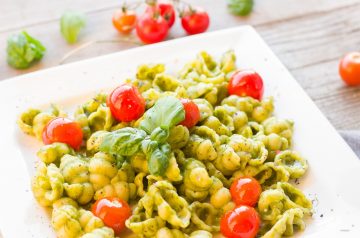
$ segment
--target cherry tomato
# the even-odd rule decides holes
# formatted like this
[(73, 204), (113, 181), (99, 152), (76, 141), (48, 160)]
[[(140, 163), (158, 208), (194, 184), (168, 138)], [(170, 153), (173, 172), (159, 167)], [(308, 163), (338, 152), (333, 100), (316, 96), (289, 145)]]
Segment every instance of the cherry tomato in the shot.
[(185, 113), (185, 119), (180, 123), (179, 124), (187, 127), (190, 128), (196, 125), (197, 123), (200, 119), (200, 112), (198, 107), (192, 100), (188, 99), (180, 99), (180, 100), (184, 107)]
[(258, 181), (255, 179), (251, 177), (242, 177), (233, 181), (233, 182), (230, 188), (230, 192), (233, 200), (236, 204), (237, 205), (244, 205), (253, 206), (257, 203), (262, 190), (260, 185)]
[(231, 78), (228, 87), (228, 91), (230, 95), (247, 96), (249, 96), (259, 100), (262, 98), (264, 90), (263, 80), (259, 74), (252, 70), (242, 70), (234, 73)]
[(260, 219), (258, 214), (254, 208), (244, 205), (239, 206), (234, 209), (228, 212), (222, 217), (220, 224), (220, 228), (221, 232), (225, 237), (230, 238), (254, 238), (259, 230), (260, 224)]
[(127, 203), (121, 199), (114, 197), (103, 198), (98, 200), (93, 204), (92, 209), (92, 213), (103, 221), (105, 225), (113, 229), (117, 236), (123, 230), (125, 226), (125, 222), (131, 215), (131, 209)]
[(75, 149), (79, 149), (82, 143), (83, 135), (81, 127), (78, 123), (66, 118), (61, 117), (57, 117), (48, 122), (43, 130), (42, 135), (42, 139), (45, 144), (50, 144), (56, 142), (61, 142), (67, 144)]
[(196, 34), (201, 33), (206, 31), (209, 26), (210, 22), (210, 19), (207, 13), (203, 9), (199, 8), (189, 8), (184, 11), (181, 18), (181, 22), (184, 29), (188, 34)]
[(107, 104), (109, 107), (114, 118), (119, 121), (127, 122), (138, 119), (144, 114), (145, 110), (145, 100), (141, 95), (136, 87), (128, 84), (123, 84), (118, 87), (114, 89), (107, 99)]
[(360, 52), (353, 52), (346, 54), (341, 60), (339, 66), (339, 72), (341, 77), (346, 84), (350, 86), (360, 85)]
[(169, 27), (168, 23), (162, 16), (151, 11), (147, 11), (146, 13), (141, 16), (136, 25), (136, 31), (138, 36), (143, 42), (148, 44), (155, 43), (159, 42), (165, 39), (168, 33)]
[(112, 20), (114, 26), (119, 32), (124, 34), (128, 34), (135, 28), (136, 24), (137, 17), (135, 12), (131, 10), (128, 10), (124, 8), (123, 9), (117, 10), (114, 13)]
[(116, 11), (115, 10), (114, 16), (113, 14), (112, 21), (114, 26), (119, 32), (124, 34), (128, 34), (134, 29), (136, 25), (136, 21), (137, 17), (135, 12), (124, 8)]
[(167, 21), (169, 28), (171, 28), (175, 22), (176, 14), (173, 4), (167, 1), (158, 1), (157, 5), (156, 6), (147, 8), (147, 13), (153, 13), (157, 11), (158, 11), (157, 14), (159, 14)]

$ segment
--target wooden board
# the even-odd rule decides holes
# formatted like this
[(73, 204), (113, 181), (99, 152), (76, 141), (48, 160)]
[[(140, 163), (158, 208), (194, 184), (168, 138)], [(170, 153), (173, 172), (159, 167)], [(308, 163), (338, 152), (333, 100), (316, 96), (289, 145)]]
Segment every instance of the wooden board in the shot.
[[(344, 53), (353, 50), (359, 50), (360, 40), (360, 0), (309, 0), (305, 1), (291, 0), (274, 0), (270, 1), (256, 0), (254, 12), (248, 17), (236, 17), (229, 14), (224, 0), (192, 0), (191, 3), (205, 7), (211, 16), (211, 22), (210, 31), (246, 24), (253, 24), (266, 41), (337, 129), (354, 129), (360, 127), (360, 88), (346, 88), (339, 78), (337, 71), (338, 60)], [(0, 6), (0, 49), (5, 49), (8, 36), (25, 28), (29, 33), (42, 41), (47, 46), (47, 53), (41, 62), (26, 70), (14, 70), (6, 64), (6, 50), (0, 50), (0, 80), (36, 70), (110, 53), (138, 46), (138, 43), (124, 42), (129, 41), (117, 33), (111, 25), (111, 14), (122, 2), (115, 0), (79, 0), (75, 1), (67, 0), (60, 1), (54, 0), (42, 1), (44, 0), (2, 0)], [(74, 45), (67, 45), (59, 33), (59, 19), (62, 13), (68, 9), (81, 10), (87, 14), (87, 27), (81, 34), (79, 42)], [(178, 21), (169, 35), (169, 39), (186, 36)], [(69, 52), (93, 41), (101, 41), (101, 43), (94, 43), (72, 55), (63, 62), (62, 58)], [(135, 36), (131, 36), (129, 40), (138, 42)]]

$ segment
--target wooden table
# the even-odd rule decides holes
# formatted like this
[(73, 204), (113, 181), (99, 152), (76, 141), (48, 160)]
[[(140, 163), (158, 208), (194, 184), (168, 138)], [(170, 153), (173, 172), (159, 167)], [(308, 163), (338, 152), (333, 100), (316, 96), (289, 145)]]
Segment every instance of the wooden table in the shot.
[[(205, 7), (211, 16), (211, 25), (209, 31), (217, 30), (247, 24), (253, 25), (322, 111), (337, 129), (360, 129), (360, 88), (348, 87), (344, 86), (338, 75), (337, 68), (339, 58), (348, 51), (360, 50), (360, 0), (256, 0), (254, 11), (250, 16), (245, 18), (232, 16), (227, 9), (225, 0), (193, 0), (188, 2)], [(88, 42), (96, 40), (103, 43), (96, 43), (72, 55), (61, 63), (67, 63), (118, 51), (124, 49), (139, 46), (132, 43), (121, 42), (124, 38), (117, 33), (111, 23), (111, 17), (113, 12), (122, 2), (117, 0), (79, 0), (75, 1), (69, 0), (0, 0), (0, 80), (29, 72), (58, 65), (63, 57), (69, 52)], [(25, 28), (29, 33), (43, 42), (47, 48), (47, 53), (40, 63), (27, 70), (18, 71), (11, 68), (6, 64), (6, 39), (10, 34), (18, 32)], [(87, 13), (87, 26), (76, 45), (67, 45), (59, 33), (59, 18), (65, 9), (79, 10)], [(169, 38), (181, 37), (185, 35), (178, 22), (171, 31)]]

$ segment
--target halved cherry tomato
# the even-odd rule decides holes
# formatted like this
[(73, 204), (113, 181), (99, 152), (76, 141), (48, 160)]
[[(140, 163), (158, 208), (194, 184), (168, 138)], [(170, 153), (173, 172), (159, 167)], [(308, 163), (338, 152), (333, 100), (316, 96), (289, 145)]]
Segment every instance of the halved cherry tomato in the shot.
[(252, 70), (241, 70), (236, 72), (232, 75), (232, 76), (229, 82), (228, 89), (229, 94), (232, 95), (245, 96), (249, 96), (259, 100), (262, 98), (264, 90), (263, 80), (259, 74)]
[(127, 203), (127, 202), (119, 198), (113, 197), (109, 197), (105, 198), (102, 198), (98, 200), (93, 204), (92, 209), (92, 213), (103, 221), (105, 225), (113, 229), (117, 236), (123, 230), (125, 226), (125, 222), (131, 215), (131, 209)]
[(222, 217), (220, 224), (220, 228), (221, 232), (225, 237), (230, 238), (254, 238), (258, 232), (260, 225), (260, 219), (258, 214), (254, 208), (244, 205), (239, 206), (234, 209), (228, 212)]
[(141, 41), (148, 44), (155, 43), (159, 42), (165, 39), (168, 33), (169, 27), (168, 23), (160, 14), (156, 14), (156, 12), (151, 11), (147, 11), (140, 17), (136, 25), (136, 30), (137, 34)]
[(185, 119), (180, 123), (179, 124), (187, 127), (190, 128), (196, 125), (197, 123), (200, 119), (200, 112), (198, 107), (192, 100), (188, 99), (180, 99), (180, 100), (184, 107), (185, 113)]
[(148, 7), (146, 11), (148, 13), (152, 12), (154, 15), (154, 12), (158, 11), (159, 12), (155, 14), (159, 14), (167, 21), (169, 28), (171, 28), (175, 22), (176, 14), (173, 4), (170, 2), (166, 1), (162, 0), (164, 1), (158, 1), (157, 5), (156, 5), (152, 7)]
[(234, 180), (230, 188), (230, 191), (232, 198), (236, 205), (244, 205), (253, 206), (257, 203), (262, 190), (260, 185), (258, 181), (255, 179), (251, 177), (241, 177), (235, 180)]
[(136, 87), (131, 85), (123, 84), (112, 91), (112, 93), (108, 96), (107, 100), (107, 104), (109, 107), (114, 118), (119, 121), (127, 122), (138, 119), (144, 114), (145, 110), (145, 100), (141, 95)]
[(75, 149), (79, 149), (82, 143), (83, 135), (81, 127), (78, 123), (66, 118), (61, 117), (57, 117), (48, 122), (43, 130), (42, 135), (42, 139), (45, 144), (50, 144), (56, 142), (61, 142), (67, 144)]
[(210, 19), (208, 14), (203, 9), (196, 7), (198, 8), (191, 8), (193, 7), (186, 9), (182, 14), (181, 18), (181, 22), (184, 29), (188, 34), (196, 34), (201, 33), (206, 31), (209, 26), (210, 22)]
[(137, 17), (135, 12), (131, 10), (128, 10), (124, 8), (116, 11), (115, 10), (114, 16), (113, 14), (112, 20), (114, 27), (120, 32), (124, 34), (128, 34), (134, 29), (136, 25), (136, 21)]
[(352, 86), (360, 85), (360, 52), (353, 52), (346, 54), (341, 60), (339, 66), (339, 71), (340, 75), (343, 80), (347, 85)]

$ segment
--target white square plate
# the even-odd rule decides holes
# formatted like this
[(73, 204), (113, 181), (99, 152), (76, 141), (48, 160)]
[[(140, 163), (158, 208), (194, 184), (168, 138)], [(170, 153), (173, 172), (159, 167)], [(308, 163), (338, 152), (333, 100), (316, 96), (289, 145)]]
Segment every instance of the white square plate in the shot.
[(37, 204), (32, 195), (30, 187), (30, 179), (34, 173), (34, 164), (37, 159), (35, 154), (40, 145), (36, 140), (24, 134), (17, 128), (16, 119), (21, 112), (30, 107), (46, 107), (51, 103), (56, 103), (68, 109), (85, 101), (97, 92), (111, 89), (127, 77), (133, 76), (138, 64), (159, 62), (166, 63), (168, 71), (180, 70), (183, 63), (195, 57), (199, 51), (204, 50), (217, 56), (229, 49), (234, 49), (238, 59), (237, 63), (240, 68), (252, 68), (259, 72), (265, 80), (265, 94), (275, 96), (275, 116), (295, 120), (294, 147), (309, 161), (310, 169), (298, 185), (314, 202), (315, 215), (308, 222), (307, 230), (300, 235), (308, 237), (360, 237), (360, 163), (355, 155), (294, 79), (267, 46), (253, 28), (246, 26), (193, 36), (142, 47), (21, 76), (0, 83), (0, 99), (1, 105), (0, 128), (1, 135), (0, 140), (2, 153), (0, 157), (0, 223), (4, 238), (27, 237), (54, 237), (46, 211)]

